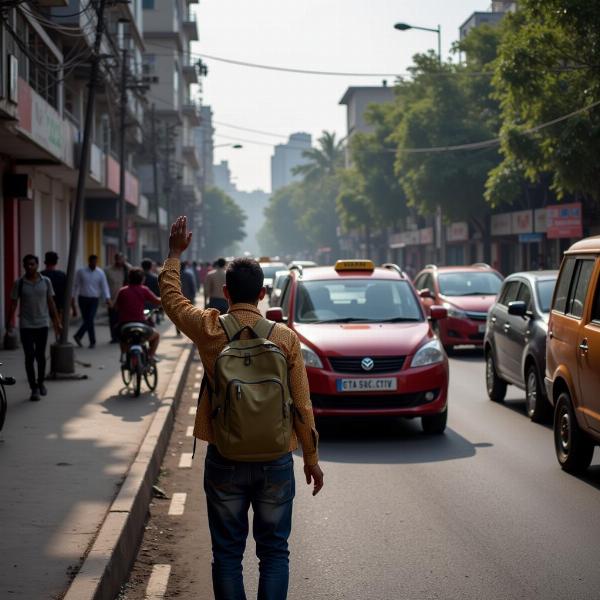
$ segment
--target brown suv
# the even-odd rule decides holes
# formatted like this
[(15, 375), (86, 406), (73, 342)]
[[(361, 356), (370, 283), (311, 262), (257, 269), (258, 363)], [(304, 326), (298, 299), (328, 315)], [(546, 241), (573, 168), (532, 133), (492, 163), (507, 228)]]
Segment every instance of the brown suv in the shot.
[(548, 397), (554, 406), (554, 436), (557, 458), (563, 469), (570, 472), (583, 471), (590, 465), (595, 445), (600, 444), (600, 236), (577, 241), (565, 254), (554, 293), (548, 328), (545, 383)]

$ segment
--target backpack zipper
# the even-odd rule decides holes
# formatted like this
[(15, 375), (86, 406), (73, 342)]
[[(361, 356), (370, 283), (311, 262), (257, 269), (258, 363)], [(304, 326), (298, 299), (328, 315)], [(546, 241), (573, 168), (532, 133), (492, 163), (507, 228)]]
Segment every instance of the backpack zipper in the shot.
[(237, 384), (237, 395), (239, 401), (241, 398), (241, 384), (250, 385), (255, 385), (265, 383), (276, 383), (281, 389), (282, 413), (283, 418), (286, 419), (287, 415), (283, 385), (278, 379), (272, 378), (268, 379), (250, 382), (238, 379), (234, 379), (229, 382), (228, 383), (226, 391), (224, 414), (225, 419), (230, 402), (230, 388), (233, 384)]

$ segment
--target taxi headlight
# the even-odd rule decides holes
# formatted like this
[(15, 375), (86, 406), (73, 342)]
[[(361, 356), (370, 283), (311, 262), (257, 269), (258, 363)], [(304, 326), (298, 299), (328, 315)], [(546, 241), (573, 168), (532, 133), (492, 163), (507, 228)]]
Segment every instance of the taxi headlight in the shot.
[(303, 343), (301, 341), (300, 345), (303, 358), (306, 366), (316, 368), (323, 369), (323, 365), (322, 362), (318, 356), (313, 350)]
[(445, 355), (441, 342), (436, 338), (424, 344), (415, 354), (411, 363), (411, 367), (420, 367), (443, 362)]
[(452, 318), (463, 319), (469, 319), (465, 311), (459, 309), (451, 304), (447, 303), (443, 303), (443, 307), (447, 309), (447, 316)]

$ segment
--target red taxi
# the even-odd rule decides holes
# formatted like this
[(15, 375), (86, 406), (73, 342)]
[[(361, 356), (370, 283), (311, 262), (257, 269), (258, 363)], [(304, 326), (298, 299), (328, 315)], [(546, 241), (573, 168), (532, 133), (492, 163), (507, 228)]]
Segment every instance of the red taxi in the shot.
[(487, 314), (494, 303), (502, 284), (503, 278), (497, 271), (482, 262), (469, 266), (438, 267), (430, 264), (418, 274), (414, 283), (428, 314), (433, 306), (441, 306), (447, 309), (447, 318), (434, 324), (434, 329), (448, 353), (457, 345), (469, 345), (482, 346), (486, 329)]
[[(319, 267), (306, 270), (293, 269), (282, 295), (280, 306), (267, 310), (267, 318), (286, 323), (299, 337), (307, 370), (315, 416), (390, 416), (421, 417), (424, 432), (441, 433), (445, 430), (447, 415), (448, 361), (441, 343), (434, 334), (413, 285), (395, 264), (376, 268), (371, 261), (355, 261), (338, 261), (334, 267)], [(430, 320), (434, 321), (446, 317), (446, 309), (434, 306), (430, 311)]]

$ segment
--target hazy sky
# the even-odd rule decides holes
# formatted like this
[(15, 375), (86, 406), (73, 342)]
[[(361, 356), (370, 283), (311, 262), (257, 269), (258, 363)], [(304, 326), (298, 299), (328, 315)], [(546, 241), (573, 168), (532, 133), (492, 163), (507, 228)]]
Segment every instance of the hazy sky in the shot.
[[(272, 65), (326, 71), (391, 73), (404, 72), (414, 54), (437, 46), (435, 33), (415, 31), (399, 32), (393, 29), (394, 22), (403, 21), (415, 25), (434, 28), (441, 23), (444, 56), (448, 54), (452, 43), (458, 38), (458, 28), (474, 10), (489, 10), (490, 0), (201, 0), (197, 6), (200, 41), (193, 44), (193, 51), (239, 60)], [(341, 137), (346, 134), (345, 107), (338, 104), (347, 87), (354, 85), (381, 85), (381, 77), (330, 77), (285, 73), (248, 68), (207, 60), (210, 75), (204, 80), (203, 103), (212, 105), (215, 121), (286, 135), (303, 130), (313, 135), (313, 141), (324, 129), (336, 131)], [(245, 142), (243, 149), (219, 148), (215, 150), (215, 162), (228, 159), (237, 187), (243, 190), (270, 189), (270, 159), (272, 147)], [(231, 138), (275, 144), (286, 140), (216, 125), (215, 144), (235, 143)]]

